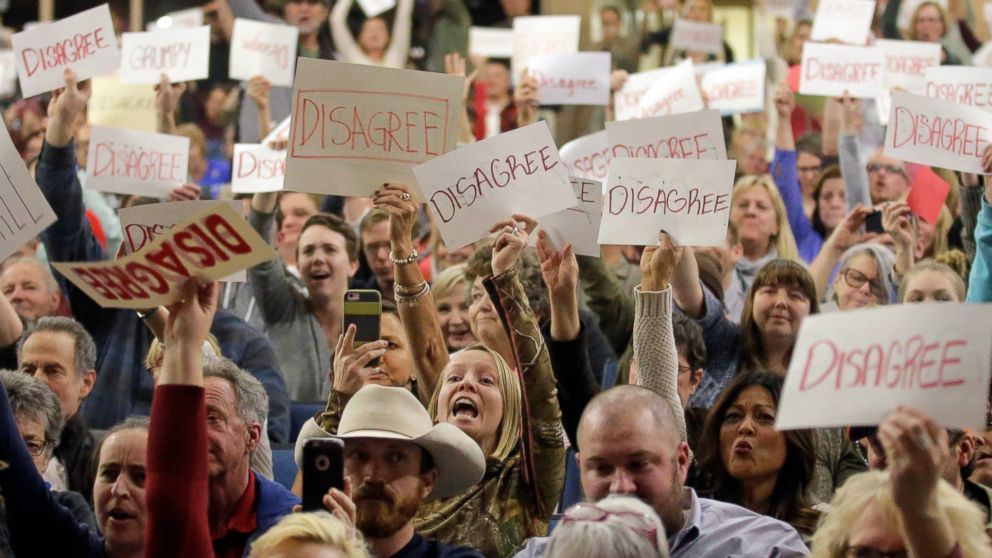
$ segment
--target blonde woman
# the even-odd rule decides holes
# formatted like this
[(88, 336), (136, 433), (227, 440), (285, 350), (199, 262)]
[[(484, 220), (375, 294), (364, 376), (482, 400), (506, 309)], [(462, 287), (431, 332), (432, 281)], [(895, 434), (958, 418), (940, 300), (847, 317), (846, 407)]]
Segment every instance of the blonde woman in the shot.
[(297, 513), (286, 516), (254, 542), (249, 558), (274, 558), (311, 556), (315, 557), (356, 558), (369, 558), (369, 554), (359, 532), (351, 528), (339, 519), (324, 511), (308, 513)]

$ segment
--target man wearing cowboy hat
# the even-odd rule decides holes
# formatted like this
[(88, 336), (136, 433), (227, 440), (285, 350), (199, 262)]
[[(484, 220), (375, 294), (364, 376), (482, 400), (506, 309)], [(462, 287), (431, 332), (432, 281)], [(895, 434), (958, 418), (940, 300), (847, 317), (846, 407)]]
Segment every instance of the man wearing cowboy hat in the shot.
[[(434, 425), (428, 412), (410, 391), (404, 388), (366, 385), (353, 396), (341, 415), (337, 436), (345, 441), (344, 464), (346, 485), (344, 493), (333, 488), (323, 502), (334, 515), (356, 526), (369, 544), (374, 556), (381, 558), (419, 558), (423, 557), (470, 558), (483, 557), (476, 550), (452, 547), (424, 539), (415, 532), (413, 520), (422, 501), (455, 496), (481, 481), (485, 467), (485, 458), (479, 446), (458, 428), (445, 423)], [(326, 434), (312, 423), (300, 434), (300, 440)], [(297, 462), (300, 463), (302, 441), (297, 446)]]

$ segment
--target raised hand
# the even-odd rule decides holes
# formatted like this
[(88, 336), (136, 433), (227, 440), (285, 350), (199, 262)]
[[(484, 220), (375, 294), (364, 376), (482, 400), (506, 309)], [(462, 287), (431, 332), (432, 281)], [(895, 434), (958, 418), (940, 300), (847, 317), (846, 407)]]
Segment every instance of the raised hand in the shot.
[(367, 366), (371, 361), (384, 355), (389, 344), (381, 340), (364, 344), (358, 348), (354, 348), (354, 340), (357, 329), (354, 324), (350, 324), (345, 333), (339, 337), (334, 351), (332, 381), (334, 390), (350, 396), (357, 392), (364, 384), (365, 379), (372, 373), (373, 369)]
[(408, 186), (401, 184), (386, 184), (373, 195), (373, 207), (383, 210), (389, 214), (389, 220), (388, 227), (392, 252), (396, 258), (404, 258), (411, 254), (413, 249), (411, 236), (417, 216), (418, 204), (410, 193)]
[(882, 209), (882, 220), (884, 230), (891, 236), (900, 249), (908, 250), (912, 250), (915, 244), (913, 223), (911, 221), (912, 210), (907, 202), (894, 202), (885, 204)]
[(935, 504), (936, 488), (949, 457), (948, 437), (946, 431), (924, 414), (907, 407), (899, 407), (896, 412), (888, 416), (878, 429), (878, 438), (885, 452), (892, 485), (893, 500), (900, 509), (913, 510), (923, 510)]
[(659, 246), (646, 246), (641, 256), (640, 267), (642, 276), (641, 291), (661, 291), (667, 288), (673, 273), (684, 252), (684, 247), (676, 246), (670, 235), (664, 231), (659, 231)]
[(177, 109), (182, 94), (186, 91), (187, 87), (186, 82), (181, 82), (174, 84), (171, 83), (168, 76), (163, 73), (160, 77), (160, 83), (155, 86), (156, 94), (155, 106), (157, 112), (161, 115), (165, 114), (169, 115), (173, 115)]
[(491, 263), (494, 276), (501, 275), (513, 267), (528, 243), (529, 235), (537, 227), (537, 222), (532, 218), (515, 213), (510, 220), (498, 222), (492, 226), (489, 232), (498, 234), (493, 245), (492, 263)]
[(187, 183), (172, 190), (169, 196), (170, 201), (188, 201), (199, 200), (202, 193), (201, 187), (193, 183)]
[(872, 207), (858, 206), (850, 212), (831, 234), (827, 241), (831, 248), (840, 253), (857, 244), (867, 242), (879, 236), (877, 233), (869, 233), (861, 232), (861, 229), (867, 216), (874, 212)]
[(167, 347), (174, 344), (196, 349), (198, 356), (200, 348), (207, 337), (218, 305), (218, 294), (219, 290), (216, 283), (203, 281), (194, 277), (189, 277), (181, 288), (181, 299), (168, 307), (169, 313), (165, 328), (165, 343)]
[[(444, 59), (445, 67), (445, 73), (449, 75), (462, 76), (466, 76), (466, 61), (459, 53), (455, 52), (446, 54)], [(478, 76), (480, 65), (477, 64), (474, 71), (470, 74), (468, 74), (464, 83), (463, 92), (463, 103), (467, 100), (472, 84)]]
[(74, 71), (67, 68), (64, 72), (65, 87), (54, 92), (48, 106), (48, 112), (49, 120), (46, 132), (46, 142), (55, 147), (63, 147), (70, 144), (73, 134), (73, 124), (86, 106), (91, 94), (89, 80), (77, 84), (77, 77)]
[(517, 121), (519, 128), (528, 125), (537, 121), (539, 102), (537, 95), (538, 84), (535, 78), (531, 76), (524, 70), (519, 81), (518, 85), (514, 91), (514, 102), (517, 109)]
[(271, 89), (271, 84), (264, 76), (253, 76), (247, 83), (246, 94), (256, 105), (259, 111), (263, 111), (269, 109), (269, 97)]
[(794, 95), (788, 84), (783, 83), (776, 91), (774, 101), (779, 118), (787, 120), (791, 119), (792, 114), (795, 109), (796, 103)]
[(553, 299), (561, 300), (565, 297), (575, 297), (579, 271), (577, 260), (572, 250), (571, 244), (566, 244), (561, 251), (556, 251), (551, 243), (550, 238), (544, 230), (539, 230), (536, 250), (540, 263), (543, 277)]

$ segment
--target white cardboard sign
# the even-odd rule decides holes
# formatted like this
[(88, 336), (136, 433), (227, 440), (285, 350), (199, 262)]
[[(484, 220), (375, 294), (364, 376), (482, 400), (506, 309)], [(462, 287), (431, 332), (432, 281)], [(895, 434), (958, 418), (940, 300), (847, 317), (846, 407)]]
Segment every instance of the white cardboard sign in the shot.
[(718, 110), (710, 109), (696, 112), (667, 116), (606, 123), (606, 132), (610, 148), (609, 154), (611, 158), (662, 158), (727, 160), (723, 126)]
[(847, 93), (856, 98), (875, 98), (883, 88), (885, 61), (885, 55), (880, 49), (842, 45), (813, 43), (808, 41), (804, 46), (802, 57), (799, 94), (838, 97)]
[(193, 29), (174, 29), (151, 32), (127, 33), (122, 34), (121, 51), (121, 82), (129, 84), (159, 84), (161, 74), (167, 74), (171, 82), (191, 81), (208, 77), (209, 52), (210, 48), (210, 26), (203, 26)]
[(18, 250), (56, 221), (56, 216), (32, 176), (28, 171), (13, 143), (6, 126), (0, 126), (0, 183), (0, 260), (5, 259)]
[(395, 7), (396, 5), (396, 0), (356, 0), (368, 19), (369, 18), (373, 18)]
[(511, 74), (514, 81), (518, 79), (524, 69), (528, 67), (531, 58), (542, 54), (557, 54), (578, 52), (581, 17), (577, 15), (566, 15), (562, 16), (518, 16), (513, 19)]
[(987, 408), (992, 337), (992, 306), (985, 304), (932, 303), (883, 306), (849, 312), (812, 315), (804, 319), (793, 352), (776, 423), (778, 430), (805, 428), (878, 425), (900, 405), (908, 405), (930, 416), (944, 427), (978, 427), (983, 426)]
[(471, 56), (478, 56), (488, 58), (511, 58), (513, 54), (513, 29), (472, 26), (469, 31), (469, 52)]
[[(985, 44), (972, 55), (972, 63), (974, 66), (986, 68), (992, 68), (992, 41)], [(992, 4), (986, 4), (986, 8), (992, 9)]]
[(821, 41), (838, 40), (842, 43), (859, 46), (865, 45), (870, 35), (870, 29), (876, 6), (875, 0), (820, 0), (814, 20), (811, 37), (811, 41)]
[(606, 130), (597, 132), (577, 138), (563, 145), (559, 151), (561, 159), (568, 169), (571, 176), (603, 182), (608, 177), (610, 156), (610, 149)]
[(704, 95), (708, 107), (721, 110), (726, 113), (742, 113), (762, 111), (765, 107), (765, 87), (766, 65), (763, 61), (747, 62), (728, 65), (706, 72), (702, 79), (700, 87)]
[(992, 68), (986, 68), (955, 66), (939, 66), (925, 69), (925, 92), (926, 96), (963, 105), (970, 106), (987, 110), (992, 110)]
[(668, 69), (642, 96), (638, 104), (640, 111), (640, 118), (669, 115), (696, 111), (701, 110), (705, 107), (695, 76), (691, 59), (687, 59), (682, 62)]
[(104, 4), (69, 17), (12, 35), (12, 43), (16, 56), (17, 69), (23, 96), (26, 98), (64, 87), (64, 69), (71, 67), (75, 72), (79, 81), (95, 76), (115, 71), (120, 65), (120, 56), (108, 5)]
[(296, 26), (274, 24), (239, 18), (235, 20), (231, 41), (229, 78), (246, 81), (256, 76), (264, 76), (272, 85), (289, 87), (293, 85), (299, 30)]
[(614, 158), (611, 163), (610, 175), (606, 186), (602, 222), (600, 226), (599, 243), (644, 246), (656, 244), (659, 230), (667, 231), (678, 244), (688, 246), (725, 246), (726, 232), (729, 219), (736, 161), (730, 160), (641, 159)]
[(691, 52), (700, 52), (712, 54), (721, 54), (723, 50), (723, 29), (721, 24), (698, 22), (677, 18), (674, 24), (670, 40), (671, 46), (676, 49)]
[(262, 145), (266, 145), (273, 141), (280, 139), (288, 140), (291, 132), (291, 115), (288, 116), (267, 134), (260, 142)]
[(287, 150), (275, 151), (264, 144), (235, 144), (232, 165), (231, 185), (233, 193), (245, 193), (274, 192), (283, 190), (285, 173)]
[(985, 148), (992, 140), (992, 114), (980, 109), (903, 92), (897, 91), (892, 94), (892, 110), (886, 132), (884, 148), (887, 155), (901, 160), (970, 173), (983, 173), (982, 156)]
[(537, 80), (539, 102), (543, 105), (609, 105), (610, 93), (611, 52), (581, 52), (577, 53), (541, 55), (531, 58), (528, 73)]
[(883, 87), (889, 91), (900, 88), (915, 94), (924, 94), (926, 89), (925, 73), (928, 68), (940, 66), (941, 48), (940, 43), (878, 39), (874, 45), (883, 51), (885, 58), (885, 69)]
[[(577, 202), (576, 206), (539, 218), (539, 225), (548, 235), (553, 246), (558, 250), (571, 243), (573, 252), (577, 255), (600, 257), (601, 253), (598, 238), (602, 209), (602, 182), (572, 176), (571, 183)], [(531, 235), (531, 245), (536, 241), (537, 235)]]
[(152, 132), (157, 129), (157, 115), (155, 105), (155, 90), (151, 84), (122, 84), (117, 74), (91, 78), (91, 96), (87, 106), (87, 117), (90, 124), (96, 126), (105, 126)]
[(633, 119), (641, 117), (640, 101), (653, 84), (668, 73), (670, 68), (662, 68), (648, 71), (630, 74), (621, 89), (616, 92), (614, 100), (615, 112), (615, 117), (617, 121)]
[(87, 188), (104, 192), (160, 197), (167, 196), (172, 190), (186, 182), (188, 176), (189, 138), (177, 136), (98, 126), (92, 126), (87, 161)]
[(157, 20), (150, 22), (146, 25), (146, 30), (151, 32), (173, 29), (186, 29), (199, 27), (204, 24), (204, 13), (203, 8), (197, 7), (168, 13)]
[(456, 151), (416, 166), (413, 171), (447, 246), (453, 250), (486, 237), (489, 229), (496, 221), (507, 219), (514, 213), (522, 213), (537, 218), (575, 206), (577, 202), (566, 167), (561, 160), (547, 124), (541, 121), (485, 140), (461, 147)]

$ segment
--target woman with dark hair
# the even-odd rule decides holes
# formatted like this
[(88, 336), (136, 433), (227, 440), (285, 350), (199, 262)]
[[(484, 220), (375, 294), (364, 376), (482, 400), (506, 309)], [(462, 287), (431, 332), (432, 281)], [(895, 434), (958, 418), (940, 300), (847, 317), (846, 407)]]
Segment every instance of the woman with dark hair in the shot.
[(845, 182), (839, 166), (833, 165), (824, 170), (814, 190), (813, 195), (815, 206), (812, 218), (812, 228), (824, 239), (828, 238), (833, 231), (843, 220), (848, 210), (846, 199)]
[(707, 416), (697, 451), (706, 491), (715, 499), (738, 504), (751, 510), (789, 523), (804, 537), (811, 537), (820, 514), (810, 507), (807, 493), (812, 483), (816, 464), (816, 444), (814, 431), (808, 430), (775, 431), (774, 424), (783, 384), (782, 376), (766, 371), (755, 371), (737, 377), (722, 394)]

